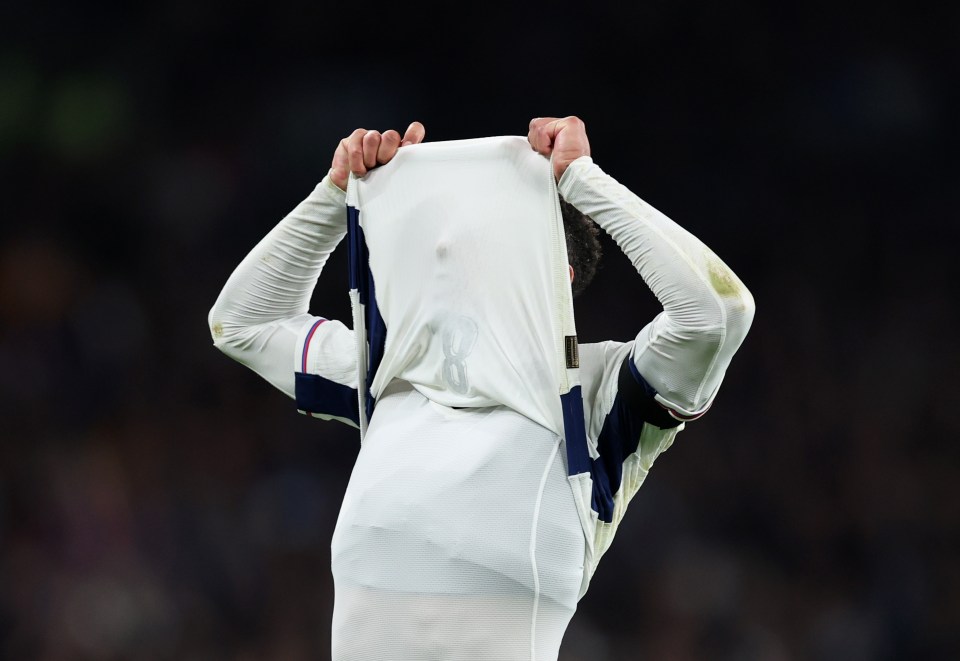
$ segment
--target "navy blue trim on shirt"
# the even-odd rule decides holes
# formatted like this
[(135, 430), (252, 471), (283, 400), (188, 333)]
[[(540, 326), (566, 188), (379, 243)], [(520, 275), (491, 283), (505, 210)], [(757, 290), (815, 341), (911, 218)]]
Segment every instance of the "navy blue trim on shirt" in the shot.
[(589, 472), (592, 468), (587, 444), (581, 387), (576, 385), (560, 397), (562, 410), (567, 458), (567, 468), (569, 476)]
[(385, 345), (387, 330), (378, 305), (374, 280), (372, 272), (368, 265), (367, 269), (368, 291), (368, 299), (365, 307), (368, 343), (369, 343), (368, 366), (366, 381), (368, 388), (366, 400), (366, 412), (367, 420), (371, 419), (375, 403), (370, 387), (382, 361), (385, 351)]
[(295, 397), (297, 409), (311, 413), (329, 415), (350, 420), (359, 425), (357, 389), (334, 382), (319, 375), (295, 372)]
[(618, 380), (618, 396), (623, 396), (642, 419), (662, 429), (667, 429), (679, 426), (682, 421), (671, 416), (667, 410), (654, 399), (658, 392), (643, 378), (631, 357), (627, 356), (621, 368)]
[(597, 441), (598, 458), (593, 460), (590, 471), (593, 479), (592, 509), (597, 512), (600, 520), (608, 523), (613, 521), (614, 496), (621, 487), (624, 460), (638, 449), (640, 437), (645, 424), (652, 424), (662, 429), (677, 427), (681, 422), (671, 417), (655, 400), (656, 391), (637, 371), (632, 359), (628, 356), (621, 367), (618, 380), (618, 390), (612, 406), (606, 417)]
[(360, 211), (348, 204), (347, 208), (348, 228), (348, 264), (350, 288), (358, 291), (360, 303), (364, 306), (364, 319), (368, 344), (368, 361), (366, 379), (367, 391), (364, 395), (366, 420), (371, 419), (375, 405), (375, 401), (370, 388), (383, 357), (387, 330), (376, 300), (375, 285), (372, 271), (369, 266), (369, 253), (363, 230), (360, 223)]
[(362, 269), (367, 263), (367, 249), (359, 230), (359, 210), (354, 207), (347, 205), (348, 274), (348, 285), (351, 290), (358, 290), (361, 295), (361, 303), (365, 303), (365, 293), (360, 286), (362, 279)]

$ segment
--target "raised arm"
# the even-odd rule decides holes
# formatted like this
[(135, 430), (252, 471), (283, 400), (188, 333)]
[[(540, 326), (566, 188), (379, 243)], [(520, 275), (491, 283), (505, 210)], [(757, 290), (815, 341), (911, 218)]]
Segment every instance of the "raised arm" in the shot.
[[(329, 172), (310, 194), (277, 224), (248, 254), (230, 276), (208, 316), (209, 327), (215, 346), (227, 355), (252, 369), (291, 398), (295, 397), (295, 371), (317, 372), (334, 381), (348, 386), (355, 376), (352, 334), (343, 324), (311, 315), (308, 311), (311, 296), (325, 263), (346, 232), (345, 189), (350, 172), (360, 175), (392, 158), (400, 146), (422, 141), (424, 134), (423, 125), (413, 122), (402, 139), (396, 131), (379, 132), (358, 129), (340, 142), (334, 154)], [(315, 349), (308, 369), (306, 345)]]
[(583, 122), (575, 117), (539, 118), (530, 123), (531, 146), (552, 158), (561, 196), (591, 218), (617, 242), (662, 305), (664, 311), (639, 332), (631, 356), (638, 373), (657, 391), (656, 399), (676, 420), (689, 420), (700, 416), (709, 408), (731, 360), (752, 324), (755, 307), (752, 295), (735, 273), (703, 242), (602, 171), (591, 158)]

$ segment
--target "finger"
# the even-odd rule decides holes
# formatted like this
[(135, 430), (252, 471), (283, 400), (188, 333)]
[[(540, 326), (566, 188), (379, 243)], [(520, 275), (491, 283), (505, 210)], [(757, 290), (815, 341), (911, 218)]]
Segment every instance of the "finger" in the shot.
[(406, 130), (401, 143), (401, 146), (407, 146), (411, 144), (417, 144), (423, 141), (425, 134), (425, 129), (422, 123), (415, 121), (410, 124)]
[(554, 135), (545, 130), (548, 126), (557, 121), (557, 118), (551, 117), (535, 118), (529, 123), (528, 139), (533, 149), (542, 154), (549, 155), (552, 149), (553, 139)]
[(531, 120), (529, 127), (532, 130), (541, 128), (559, 119), (555, 117), (539, 117)]
[(555, 146), (557, 134), (561, 131), (565, 124), (565, 119), (555, 119), (546, 123), (540, 129), (544, 142), (548, 143), (551, 149)]
[(384, 164), (388, 162), (394, 157), (401, 142), (401, 138), (398, 132), (394, 130), (388, 130), (382, 134), (376, 159), (378, 164)]
[(366, 173), (367, 169), (364, 162), (363, 145), (363, 139), (367, 131), (361, 128), (355, 130), (347, 139), (347, 151), (350, 170), (359, 177)]
[(381, 135), (379, 131), (372, 130), (367, 132), (363, 137), (363, 159), (365, 167), (369, 170), (377, 165), (377, 155), (381, 140)]

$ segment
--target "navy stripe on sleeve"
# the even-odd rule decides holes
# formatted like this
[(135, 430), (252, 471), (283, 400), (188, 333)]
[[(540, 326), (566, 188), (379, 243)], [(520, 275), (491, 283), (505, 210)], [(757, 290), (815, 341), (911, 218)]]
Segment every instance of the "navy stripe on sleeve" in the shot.
[(367, 338), (368, 360), (366, 376), (367, 391), (364, 395), (364, 407), (367, 420), (371, 419), (376, 402), (370, 389), (383, 357), (387, 330), (376, 300), (376, 289), (372, 271), (369, 264), (369, 252), (360, 220), (360, 210), (347, 204), (348, 230), (348, 264), (350, 289), (358, 291), (360, 304), (364, 307), (364, 322)]
[(358, 401), (357, 389), (334, 382), (319, 375), (295, 372), (295, 397), (297, 409), (311, 413), (334, 416), (350, 420), (359, 426)]
[(618, 397), (623, 397), (635, 415), (639, 415), (643, 421), (648, 422), (661, 429), (676, 428), (682, 421), (675, 418), (655, 399), (657, 392), (643, 377), (639, 372), (630, 356), (627, 356), (621, 368), (618, 381)]

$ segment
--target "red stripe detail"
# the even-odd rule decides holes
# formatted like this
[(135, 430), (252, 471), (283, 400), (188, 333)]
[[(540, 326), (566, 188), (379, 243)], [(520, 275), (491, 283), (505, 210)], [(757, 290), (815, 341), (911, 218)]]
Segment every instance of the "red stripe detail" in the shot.
[(703, 411), (698, 414), (692, 415), (687, 415), (679, 413), (658, 401), (657, 403), (673, 417), (678, 420), (684, 422), (698, 419), (704, 415), (710, 408), (710, 405)]
[(302, 372), (307, 374), (307, 364), (308, 348), (314, 334), (319, 326), (327, 320), (320, 318), (313, 326), (306, 337), (302, 354)]

